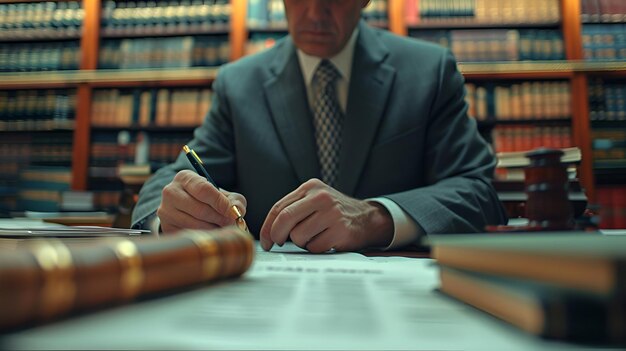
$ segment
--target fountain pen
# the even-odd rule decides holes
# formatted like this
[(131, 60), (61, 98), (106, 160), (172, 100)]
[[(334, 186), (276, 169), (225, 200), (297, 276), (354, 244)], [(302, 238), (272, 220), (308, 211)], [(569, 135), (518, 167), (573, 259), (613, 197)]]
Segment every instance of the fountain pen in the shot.
[[(219, 189), (218, 185), (215, 182), (209, 174), (204, 166), (202, 161), (193, 149), (189, 148), (187, 145), (183, 145), (183, 149), (189, 161), (192, 165), (198, 174), (206, 178), (208, 182), (212, 184), (215, 188)], [(234, 205), (231, 207), (231, 211), (236, 222), (237, 227), (244, 231), (249, 233), (247, 225), (238, 207)]]

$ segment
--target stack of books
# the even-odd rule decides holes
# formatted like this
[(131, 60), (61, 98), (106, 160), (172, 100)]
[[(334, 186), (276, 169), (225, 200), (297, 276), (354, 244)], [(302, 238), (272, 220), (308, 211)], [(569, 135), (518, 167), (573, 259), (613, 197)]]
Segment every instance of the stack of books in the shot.
[[(497, 160), (496, 169), (496, 179), (503, 181), (524, 181), (525, 177), (524, 168), (530, 165), (530, 159), (525, 155), (532, 150), (528, 149), (528, 151), (506, 152), (498, 152), (496, 155)], [(561, 158), (561, 162), (566, 165), (566, 169), (569, 180), (575, 180), (577, 177), (577, 170), (576, 166), (582, 161), (582, 154), (580, 148), (576, 147), (560, 148), (563, 153)]]
[(481, 310), (530, 333), (551, 339), (608, 344), (626, 344), (626, 235), (603, 235), (596, 232), (553, 232), (547, 233), (441, 235), (430, 235), (429, 239), (434, 257), (440, 266), (440, 291), (447, 295)]

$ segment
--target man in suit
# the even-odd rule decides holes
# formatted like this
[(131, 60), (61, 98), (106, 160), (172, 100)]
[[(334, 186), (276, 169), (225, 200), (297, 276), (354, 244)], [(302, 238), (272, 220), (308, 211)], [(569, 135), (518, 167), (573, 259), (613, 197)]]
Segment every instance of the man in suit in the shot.
[(245, 215), (251, 232), (259, 235), (262, 247), (267, 250), (288, 240), (312, 252), (397, 248), (418, 242), (420, 237), (430, 233), (467, 232), (482, 231), (485, 225), (505, 223), (505, 214), (490, 183), (495, 161), (490, 149), (477, 132), (476, 123), (467, 116), (467, 106), (464, 100), (464, 81), (448, 51), (440, 47), (369, 27), (359, 16), (369, 0), (284, 0), (290, 34), (270, 49), (222, 67), (213, 86), (214, 96), (211, 110), (189, 144), (198, 154), (215, 180), (224, 189), (218, 190), (192, 171), (187, 159), (182, 154), (175, 163), (160, 170), (143, 187), (133, 215), (135, 227), (155, 221), (165, 233), (185, 228), (209, 229), (235, 223), (228, 209), (235, 204)]

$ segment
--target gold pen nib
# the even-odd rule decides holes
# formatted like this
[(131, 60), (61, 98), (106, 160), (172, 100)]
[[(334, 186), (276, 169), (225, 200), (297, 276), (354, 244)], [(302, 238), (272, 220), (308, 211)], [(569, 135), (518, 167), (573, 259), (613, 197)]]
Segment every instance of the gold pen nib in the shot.
[(236, 219), (236, 224), (238, 228), (248, 233), (249, 233), (249, 231), (247, 225), (245, 221), (242, 217), (240, 217)]
[(233, 205), (231, 208), (233, 214), (236, 218), (235, 219), (237, 227), (242, 230), (248, 233), (249, 233), (249, 230), (245, 221), (238, 207)]

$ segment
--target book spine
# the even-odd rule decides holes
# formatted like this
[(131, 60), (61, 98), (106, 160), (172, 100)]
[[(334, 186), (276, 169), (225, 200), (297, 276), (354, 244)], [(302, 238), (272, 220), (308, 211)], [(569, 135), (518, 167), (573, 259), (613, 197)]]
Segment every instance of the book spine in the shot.
[(77, 311), (85, 311), (95, 308), (132, 301), (141, 296), (175, 290), (203, 283), (239, 276), (251, 266), (255, 251), (252, 237), (233, 226), (213, 231), (184, 231), (176, 236), (135, 240), (123, 238), (99, 242), (93, 245), (72, 246), (59, 240), (35, 240), (27, 243), (26, 247), (4, 254), (0, 258), (0, 312), (0, 330), (50, 321)]
[(444, 266), (440, 268), (441, 291), (445, 294), (477, 308), (530, 333), (553, 339), (586, 342), (623, 343), (626, 339), (624, 331), (626, 315), (626, 307), (621, 298), (609, 295), (607, 296), (592, 294), (529, 280), (501, 277), (469, 271), (451, 269)]

